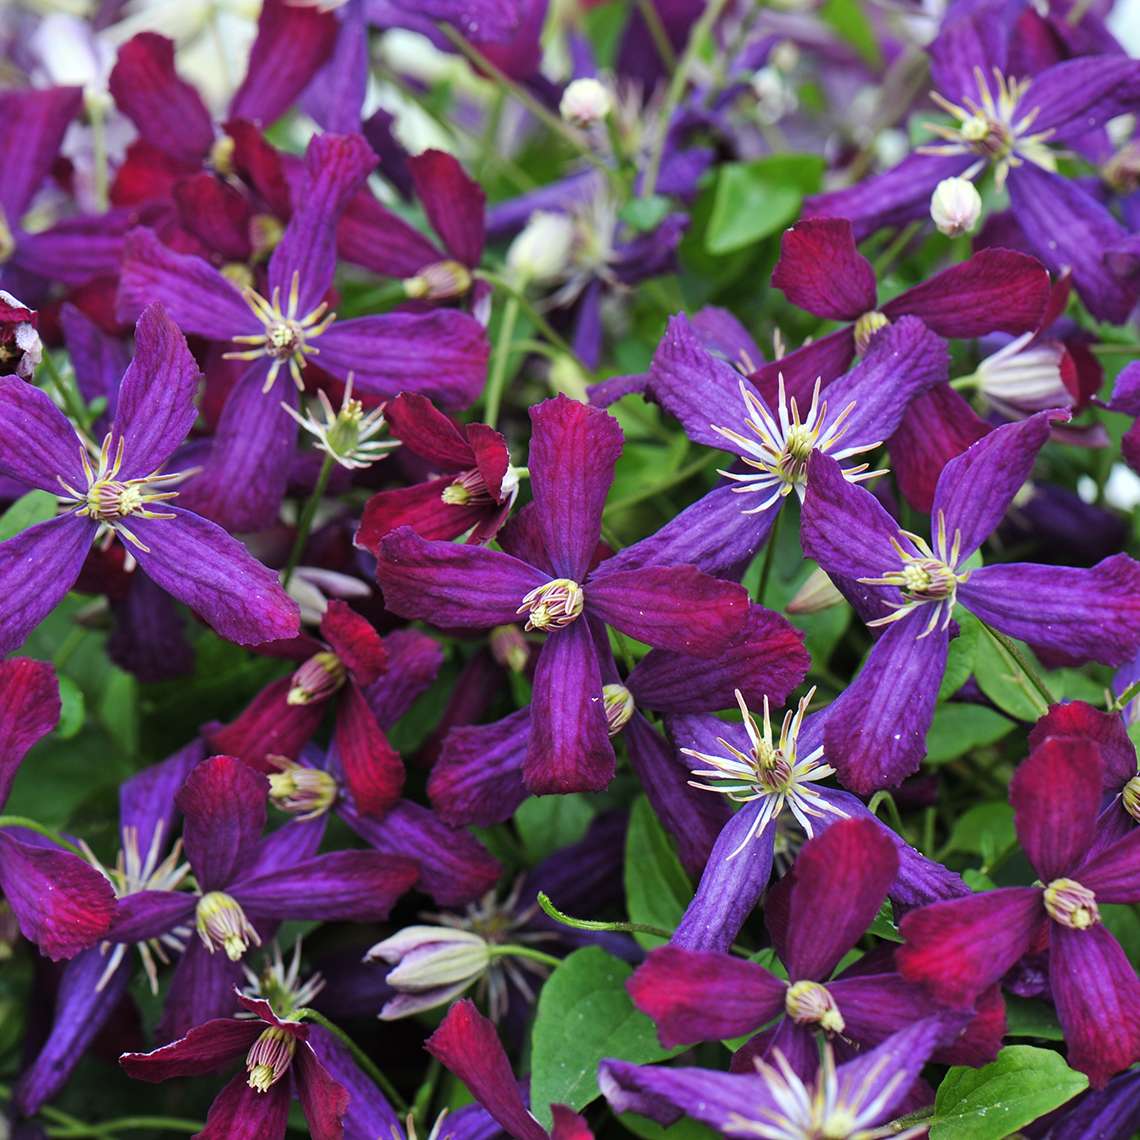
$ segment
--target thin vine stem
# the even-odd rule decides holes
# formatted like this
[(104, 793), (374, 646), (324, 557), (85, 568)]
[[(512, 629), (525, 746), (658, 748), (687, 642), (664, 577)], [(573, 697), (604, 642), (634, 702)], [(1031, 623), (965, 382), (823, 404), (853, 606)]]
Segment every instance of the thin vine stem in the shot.
[(994, 629), (985, 622), (980, 622), (981, 626), (995, 643), (1000, 647), (1026, 678), (1038, 695), (1039, 701), (1044, 703), (1040, 713), (1045, 714), (1051, 706), (1057, 703), (1057, 699), (1041, 676), (1025, 657), (1012, 639)]
[(298, 521), (297, 533), (283, 574), (283, 586), (288, 586), (306, 547), (318, 507), (325, 493), (335, 461), (332, 455), (326, 453), (317, 480)]

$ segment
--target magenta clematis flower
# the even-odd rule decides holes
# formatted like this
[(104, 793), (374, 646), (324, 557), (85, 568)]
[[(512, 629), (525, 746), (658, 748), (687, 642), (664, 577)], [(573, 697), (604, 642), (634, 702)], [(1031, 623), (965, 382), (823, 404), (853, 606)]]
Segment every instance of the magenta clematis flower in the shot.
[(873, 1049), (838, 1066), (831, 1047), (825, 1048), (818, 1077), (808, 1084), (799, 1077), (782, 1054), (775, 1054), (773, 1063), (761, 1063), (755, 1073), (729, 1074), (691, 1067), (641, 1066), (613, 1058), (601, 1061), (598, 1083), (615, 1113), (636, 1112), (668, 1127), (684, 1115), (709, 1126), (724, 1136), (747, 1140), (766, 1135), (784, 1140), (812, 1140), (820, 1136), (854, 1137), (869, 1140), (890, 1136), (904, 1138), (925, 1134), (927, 1123), (900, 1132), (893, 1123), (924, 1066), (945, 1035), (945, 1014), (921, 1020), (893, 1035)]
[(1133, 422), (1125, 433), (1121, 441), (1121, 456), (1133, 470), (1140, 471), (1140, 418), (1140, 375), (1140, 360), (1131, 363), (1121, 370), (1116, 380), (1110, 401), (1107, 405), (1109, 410), (1122, 413), (1133, 418)]
[[(660, 820), (676, 839), (679, 856), (688, 870), (699, 874), (728, 815), (727, 806), (695, 791), (688, 782), (690, 768), (646, 718), (644, 709), (673, 715), (713, 711), (731, 706), (740, 692), (754, 705), (767, 698), (781, 705), (806, 674), (809, 662), (802, 635), (778, 614), (753, 604), (741, 632), (714, 660), (654, 649), (622, 680), (602, 630), (593, 629), (603, 681), (602, 698), (609, 734), (626, 740), (629, 760)], [(456, 727), (449, 734), (427, 784), (432, 803), (449, 822), (486, 826), (509, 818), (528, 795), (523, 771), (531, 735), (532, 712), (528, 707), (492, 724)]]
[[(119, 297), (120, 312), (129, 316), (152, 297), (162, 301), (184, 331), (233, 346), (229, 358), (249, 362), (225, 403), (205, 470), (187, 488), (188, 501), (201, 512), (234, 530), (256, 530), (272, 524), (284, 495), (297, 427), (280, 405), (294, 406), (307, 362), (315, 357), (323, 370), (345, 382), (352, 373), (356, 395), (380, 400), (402, 390), (422, 391), (451, 406), (466, 406), (482, 388), (488, 351), (484, 329), (473, 317), (453, 309), (418, 313), (398, 312), (337, 322), (325, 299), (336, 269), (336, 221), (375, 163), (375, 157), (360, 136), (325, 135), (314, 138), (308, 149), (300, 203), (269, 263), (265, 293), (238, 287), (204, 260), (167, 249), (150, 230), (134, 230), (126, 242)], [(278, 390), (276, 381), (283, 372), (293, 379)]]
[(136, 351), (119, 390), (116, 416), (94, 466), (81, 437), (43, 392), (13, 377), (0, 377), (0, 472), (28, 485), (60, 496), (64, 512), (0, 544), (0, 581), (4, 585), (0, 611), (0, 653), (16, 648), (76, 582), (93, 540), (119, 538), (145, 573), (163, 589), (188, 605), (222, 636), (243, 645), (292, 637), (299, 628), (299, 609), (280, 587), (276, 575), (254, 560), (240, 544), (217, 525), (169, 502), (179, 494), (169, 488), (186, 476), (162, 472), (197, 417), (194, 401), (198, 370), (181, 333), (158, 304), (145, 310), (136, 327)]
[[(819, 1067), (818, 1033), (832, 1041), (841, 1059), (879, 1043), (892, 1034), (940, 1010), (922, 988), (901, 978), (888, 956), (869, 955), (833, 976), (839, 962), (869, 928), (898, 875), (899, 861), (895, 846), (870, 819), (838, 821), (802, 849), (788, 875), (767, 895), (765, 915), (778, 957), (787, 968), (787, 981), (757, 963), (726, 954), (666, 946), (653, 950), (627, 983), (636, 1006), (655, 1021), (663, 1047), (756, 1034), (733, 1058), (734, 1071), (749, 1071), (755, 1058), (770, 1062), (777, 1049), (800, 1078), (809, 1081)], [(948, 1064), (982, 1064), (996, 1057), (1005, 1028), (1004, 1007), (995, 989), (969, 1027), (949, 1025), (939, 1059)]]
[(714, 489), (654, 534), (615, 555), (612, 567), (629, 571), (649, 562), (691, 562), (709, 573), (741, 573), (767, 537), (786, 498), (794, 492), (801, 501), (806, 489), (809, 457), (818, 451), (844, 461), (845, 478), (856, 482), (882, 474), (859, 460), (894, 434), (911, 400), (948, 378), (948, 357), (945, 345), (916, 318), (904, 318), (875, 338), (861, 363), (821, 393), (819, 383), (790, 396), (782, 379), (778, 383), (778, 399), (773, 405), (753, 382), (703, 348), (697, 333), (684, 316), (674, 316), (656, 353), (650, 371), (649, 392), (677, 419), (694, 442), (731, 452), (739, 462), (721, 474), (733, 484)]
[(734, 639), (748, 616), (747, 594), (741, 587), (708, 577), (691, 566), (650, 566), (633, 571), (611, 571), (605, 563), (593, 567), (600, 535), (602, 510), (622, 441), (621, 429), (608, 414), (560, 396), (532, 408), (531, 477), (534, 507), (521, 513), (501, 539), (508, 553), (423, 539), (404, 526), (382, 539), (377, 574), (389, 609), (405, 617), (423, 618), (443, 627), (486, 629), (527, 616), (527, 628), (548, 632), (535, 672), (530, 741), (522, 772), (530, 791), (541, 793), (601, 789), (612, 779), (615, 763), (604, 707), (599, 663), (588, 617), (656, 647), (712, 658)]
[[(51, 959), (71, 958), (95, 943), (106, 932), (114, 911), (114, 896), (104, 879), (75, 854), (60, 849), (39, 835), (23, 828), (0, 827), (0, 891), (11, 908), (23, 935)], [(0, 810), (7, 800), (20, 763), (30, 748), (56, 726), (61, 712), (58, 682), (50, 665), (24, 658), (14, 658), (0, 662)]]
[(365, 505), (355, 540), (356, 545), (376, 555), (383, 536), (400, 526), (409, 526), (418, 534), (427, 539), (453, 539), (467, 533), (466, 542), (484, 544), (492, 539), (506, 520), (518, 494), (518, 474), (512, 469), (506, 441), (501, 434), (483, 423), (457, 425), (436, 409), (425, 396), (404, 393), (385, 405), (384, 414), (391, 432), (409, 451), (426, 460), (440, 474), (414, 486), (383, 491), (371, 497)]
[(1031, 247), (1053, 272), (1071, 269), (1075, 285), (1090, 312), (1103, 319), (1122, 323), (1136, 303), (1140, 286), (1113, 273), (1107, 257), (1129, 234), (1102, 203), (1073, 180), (1057, 175), (1054, 144), (1078, 146), (1113, 118), (1135, 110), (1140, 103), (1140, 63), (1123, 55), (1096, 55), (1064, 61), (1030, 76), (1011, 76), (1007, 63), (1011, 37), (989, 34), (993, 13), (969, 13), (948, 21), (931, 49), (935, 104), (950, 116), (949, 124), (930, 127), (936, 137), (893, 169), (849, 188), (819, 195), (804, 202), (807, 217), (845, 217), (854, 222), (856, 237), (864, 237), (883, 225), (899, 225), (925, 215), (932, 190), (941, 179), (957, 176), (975, 177), (990, 166), (998, 186), (1007, 185), (1014, 214)]
[(1098, 850), (1096, 842), (1104, 766), (1096, 748), (1063, 736), (1042, 741), (1016, 771), (1009, 791), (1018, 838), (1043, 886), (999, 888), (914, 911), (901, 921), (904, 944), (896, 955), (903, 976), (926, 987), (938, 1001), (965, 1004), (1002, 977), (1023, 955), (1048, 949), (1050, 990), (1066, 1038), (1068, 1064), (1086, 1073), (1094, 1087), (1103, 1087), (1111, 1076), (1140, 1059), (1140, 981), (1116, 939), (1101, 925), (1098, 904), (1140, 902), (1140, 828)]
[(343, 1135), (343, 1121), (349, 1102), (349, 1092), (330, 1075), (309, 1042), (312, 1027), (287, 1015), (279, 1017), (269, 1002), (234, 991), (233, 997), (251, 1017), (214, 1019), (191, 1029), (181, 1038), (150, 1053), (124, 1053), (119, 1062), (130, 1077), (149, 1082), (214, 1073), (244, 1057), (244, 1071), (232, 1078), (213, 1102), (203, 1130), (196, 1135), (204, 1140), (277, 1140), (285, 1136), (290, 1105), (295, 1092), (314, 1140), (339, 1140)]
[(843, 783), (861, 793), (897, 784), (918, 767), (946, 661), (953, 607), (959, 602), (994, 629), (1027, 642), (1060, 663), (1124, 663), (1140, 649), (1140, 565), (1125, 555), (1115, 555), (1088, 569), (1017, 563), (967, 569), (966, 562), (998, 524), (1031, 471), (1036, 456), (1048, 437), (1053, 411), (995, 429), (945, 466), (938, 482), (933, 505), (933, 542), (903, 531), (872, 495), (846, 482), (837, 464), (825, 455), (812, 456), (801, 530), (804, 550), (830, 574), (861, 584), (860, 609), (874, 615), (868, 624), (884, 630), (858, 676), (829, 709), (826, 750)]
[(821, 318), (843, 322), (845, 326), (757, 370), (752, 379), (765, 394), (772, 392), (780, 374), (789, 393), (806, 400), (817, 377), (822, 375), (825, 385), (843, 372), (856, 353), (865, 353), (876, 332), (906, 315), (919, 318), (933, 332), (945, 338), (971, 338), (999, 331), (1017, 335), (1037, 328), (1049, 296), (1049, 276), (1041, 262), (1025, 254), (1005, 249), (986, 250), (879, 305), (875, 270), (856, 247), (856, 231), (845, 216), (815, 216), (794, 224), (782, 236), (780, 256), (771, 280), (793, 304)]

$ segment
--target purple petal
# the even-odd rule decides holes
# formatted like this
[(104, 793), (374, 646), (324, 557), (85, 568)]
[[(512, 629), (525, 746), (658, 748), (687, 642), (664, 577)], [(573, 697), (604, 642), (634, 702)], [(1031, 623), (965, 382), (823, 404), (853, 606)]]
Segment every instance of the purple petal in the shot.
[(134, 1079), (155, 1083), (178, 1077), (206, 1075), (223, 1068), (234, 1058), (243, 1054), (264, 1029), (264, 1023), (254, 1019), (223, 1018), (210, 1020), (191, 1029), (179, 1039), (148, 1053), (125, 1053), (120, 1058), (120, 1064), (128, 1075)]
[(367, 92), (370, 71), (368, 33), (362, 0), (349, 0), (339, 10), (339, 28), (334, 49), (328, 59), (316, 74), (303, 93), (303, 106), (326, 132), (347, 133), (360, 129), (362, 110)]
[(465, 172), (454, 156), (443, 151), (429, 149), (409, 159), (408, 167), (415, 186), (416, 195), (423, 206), (430, 225), (440, 237), (449, 254), (466, 266), (477, 266), (481, 258), (484, 240), (485, 194), (481, 186)]
[(1110, 1081), (1104, 1090), (1083, 1094), (1052, 1119), (1046, 1137), (1050, 1140), (1088, 1140), (1091, 1136), (1102, 1140), (1131, 1140), (1140, 1126), (1140, 1070), (1133, 1070)]
[(107, 652), (112, 661), (145, 683), (171, 680), (192, 673), (194, 666), (194, 650), (186, 638), (183, 615), (174, 599), (143, 574), (132, 576), (126, 600), (110, 602), (115, 624), (107, 642)]
[(404, 391), (425, 394), (445, 407), (465, 408), (479, 395), (485, 381), (489, 347), (484, 328), (472, 317), (455, 309), (418, 313), (391, 313), (336, 322), (315, 342), (320, 354), (315, 359), (321, 367), (344, 381), (353, 372), (358, 393), (387, 398)]
[(610, 742), (602, 700), (602, 683), (597, 655), (587, 622), (579, 621), (550, 635), (540, 654), (534, 677), (530, 737), (523, 767), (523, 779), (529, 791), (540, 794), (603, 790), (611, 782), (615, 769), (614, 751)]
[(591, 615), (654, 647), (710, 657), (720, 652), (740, 633), (748, 616), (748, 594), (742, 587), (707, 575), (692, 566), (656, 567), (619, 571), (589, 578), (585, 591), (587, 608)]
[(1095, 747), (1104, 763), (1102, 788), (1106, 792), (1116, 793), (1131, 777), (1137, 775), (1137, 750), (1129, 736), (1122, 713), (1103, 712), (1082, 701), (1068, 701), (1051, 706), (1046, 715), (1040, 719), (1030, 732), (1029, 743), (1032, 748), (1052, 737), (1071, 738), (1088, 748)]
[(614, 467), (622, 449), (622, 431), (615, 419), (603, 412), (561, 395), (530, 408), (533, 429), (529, 463), (537, 518), (541, 526), (544, 545), (556, 575), (580, 583), (586, 576), (600, 537), (603, 507), (613, 478)]
[[(198, 1140), (285, 1140), (291, 1098), (288, 1081), (280, 1081), (263, 1094), (249, 1085), (246, 1073), (241, 1072), (226, 1084), (210, 1106), (204, 1129), (197, 1134)], [(300, 9), (308, 12), (316, 9)]]
[(1102, 1088), (1111, 1076), (1133, 1064), (1140, 1055), (1140, 980), (1117, 941), (1102, 924), (1079, 932), (1054, 923), (1050, 927), (1050, 989), (1065, 1036), (1068, 1064), (1088, 1075), (1094, 1088)]
[(922, 1014), (933, 1010), (933, 1003), (918, 986), (907, 982), (897, 973), (847, 977), (843, 975), (827, 983), (827, 989), (836, 1002), (845, 1023), (844, 1036), (861, 1044), (876, 1044), (896, 1032), (914, 1023)]
[[(337, 1084), (348, 1090), (350, 1098), (344, 1121), (345, 1136), (350, 1140), (372, 1140), (375, 1136), (398, 1140), (403, 1137), (403, 1126), (391, 1106), (372, 1080), (359, 1069), (348, 1049), (332, 1033), (318, 1025), (312, 1025), (310, 1031), (308, 1043), (324, 1068)], [(449, 1132), (453, 1127), (454, 1116), (448, 1115)]]
[(948, 632), (938, 628), (921, 637), (931, 618), (921, 607), (904, 618), (889, 625), (881, 638), (876, 642), (857, 677), (830, 707), (825, 734), (825, 756), (845, 786), (863, 795), (898, 784), (917, 769), (925, 753), (925, 740), (934, 712), (939, 686), (947, 663)]
[(61, 493), (60, 478), (79, 492), (85, 491), (87, 483), (80, 460), (82, 445), (73, 427), (44, 392), (15, 376), (0, 376), (0, 412), (5, 430), (0, 436), (0, 472), (26, 485), (57, 494)]
[(275, 574), (252, 558), (244, 546), (213, 523), (178, 507), (166, 506), (173, 518), (139, 520), (132, 517), (131, 530), (149, 549), (132, 548), (132, 552), (149, 577), (196, 612), (222, 636), (238, 644), (253, 645), (294, 637), (299, 630), (299, 611), (296, 603), (282, 589)]
[(7, 653), (18, 647), (32, 630), (47, 616), (73, 585), (81, 570), (96, 530), (94, 522), (74, 514), (66, 514), (33, 526), (0, 544), (0, 653)]
[(388, 654), (389, 669), (363, 691), (366, 699), (381, 728), (388, 732), (412, 705), (431, 685), (443, 664), (445, 654), (439, 643), (426, 634), (410, 629), (400, 629), (384, 638), (384, 644)]
[[(1124, 835), (1108, 845), (1095, 849), (1090, 857), (1071, 875), (1095, 893), (1097, 898), (1108, 903), (1132, 904), (1140, 900), (1140, 829), (1132, 826)], [(1096, 830), (1102, 832), (1104, 823), (1099, 823)], [(1098, 841), (1103, 842), (1103, 834), (1097, 834)]]
[(61, 708), (59, 686), (52, 666), (47, 663), (24, 658), (14, 658), (0, 662), (0, 809), (6, 802), (14, 779), (21, 762), (30, 748), (57, 725)]
[(979, 93), (977, 76), (979, 67), (988, 84), (992, 69), (996, 67), (1008, 73), (1007, 60), (1011, 21), (983, 17), (979, 11), (947, 19), (929, 50), (934, 88), (946, 98), (958, 102), (965, 98), (977, 99)]
[(966, 560), (998, 526), (1016, 495), (1029, 477), (1038, 453), (1049, 437), (1052, 413), (1046, 411), (1024, 420), (999, 427), (973, 444), (946, 465), (936, 487), (932, 511), (932, 527), (939, 527), (939, 514), (944, 515), (947, 536), (953, 539), (961, 532), (960, 562)]
[(547, 576), (521, 560), (484, 548), (422, 539), (405, 526), (390, 533), (383, 539), (377, 573), (387, 608), (404, 617), (426, 619), (444, 628), (487, 628), (516, 621), (523, 596), (549, 581)]
[[(193, 917), (196, 903), (195, 896), (183, 891), (161, 890), (141, 890), (126, 896), (118, 901), (113, 919), (107, 933), (107, 941), (131, 946), (170, 932)], [(140, 850), (145, 854), (147, 848), (140, 845)]]
[(5, 144), (8, 154), (19, 157), (6, 164), (5, 176), (0, 185), (0, 208), (10, 225), (18, 224), (36, 192), (49, 174), (69, 125), (82, 108), (83, 94), (80, 87), (53, 87), (45, 89), (8, 90), (0, 93), (0, 119), (5, 125)]
[(1140, 62), (1122, 56), (1114, 58), (1099, 55), (1089, 58), (1066, 60), (1036, 76), (1018, 104), (1018, 115), (1031, 109), (1036, 113), (1032, 128), (1034, 132), (1050, 130), (1050, 142), (1076, 141), (1113, 118), (1134, 111), (1140, 92)]
[(374, 198), (369, 190), (355, 196), (349, 203), (340, 218), (337, 233), (338, 251), (344, 259), (380, 275), (399, 278), (410, 278), (421, 269), (442, 259), (443, 255), (425, 236)]
[(350, 1100), (350, 1093), (326, 1070), (307, 1042), (299, 1046), (293, 1061), (294, 1086), (313, 1140), (343, 1140), (343, 1122)]
[(76, 215), (60, 219), (47, 229), (22, 236), (11, 264), (15, 268), (68, 285), (81, 286), (95, 277), (110, 277), (117, 274), (123, 251), (124, 236), (133, 219), (129, 211), (112, 211), (101, 215)]
[(1016, 563), (988, 566), (975, 571), (959, 591), (959, 600), (987, 624), (1071, 664), (1095, 661), (1118, 666), (1132, 659), (1140, 646), (1140, 564), (1122, 553), (1102, 561), (1090, 569)]
[(208, 1019), (225, 1017), (238, 1011), (234, 990), (245, 982), (240, 963), (231, 963), (224, 954), (210, 953), (198, 937), (194, 936), (189, 941), (172, 975), (161, 1018), (155, 1030), (156, 1040), (167, 1041), (185, 1034), (193, 1027)]
[(130, 355), (122, 339), (107, 335), (72, 304), (64, 304), (60, 310), (60, 322), (71, 362), (75, 372), (77, 384), (85, 400), (89, 402), (101, 396), (107, 400), (106, 415), (108, 419), (114, 416), (120, 382), (130, 362)]
[(1110, 401), (1107, 406), (1111, 410), (1134, 416), (1140, 415), (1140, 361), (1134, 361), (1123, 368), (1116, 379)]
[(749, 378), (770, 406), (778, 401), (779, 381), (782, 376), (787, 398), (795, 396), (801, 406), (809, 406), (816, 379), (822, 379), (824, 386), (839, 377), (848, 367), (855, 355), (854, 327), (848, 326), (824, 336), (757, 369)]
[(119, 477), (125, 480), (147, 476), (161, 468), (188, 434), (197, 417), (195, 399), (199, 370), (182, 334), (160, 305), (155, 303), (145, 308), (136, 325), (134, 358), (123, 377), (118, 396), (114, 432), (123, 445), (124, 455)]
[(873, 267), (857, 250), (851, 223), (842, 217), (808, 219), (787, 229), (781, 240), (780, 256), (772, 273), (772, 285), (782, 290), (791, 303), (817, 316), (834, 320), (851, 321), (876, 308), (877, 286)]

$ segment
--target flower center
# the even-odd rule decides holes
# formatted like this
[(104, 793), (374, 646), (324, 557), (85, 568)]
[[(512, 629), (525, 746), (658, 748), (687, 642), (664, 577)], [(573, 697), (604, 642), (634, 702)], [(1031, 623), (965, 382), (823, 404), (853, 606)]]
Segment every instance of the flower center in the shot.
[(441, 500), (449, 505), (466, 506), (481, 506), (492, 505), (495, 501), (478, 469), (470, 469), (457, 476), (441, 493)]
[(439, 300), (449, 299), (463, 295), (470, 289), (472, 282), (471, 272), (462, 263), (450, 259), (433, 263), (424, 267), (414, 276), (404, 280), (404, 288), (408, 297), (416, 299)]
[(336, 319), (336, 313), (328, 313), (328, 304), (323, 302), (307, 314), (299, 315), (300, 274), (296, 271), (292, 278), (287, 306), (282, 308), (280, 287), (274, 288), (271, 300), (267, 299), (249, 287), (242, 291), (244, 299), (263, 327), (262, 333), (233, 336), (234, 344), (252, 346), (247, 350), (224, 353), (226, 359), (252, 360), (267, 356), (272, 362), (262, 390), (267, 393), (272, 387), (281, 367), (286, 364), (298, 390), (304, 390), (302, 372), (308, 357), (320, 352), (311, 342), (327, 330)]
[(529, 631), (535, 629), (547, 631), (564, 629), (575, 621), (582, 614), (584, 606), (584, 595), (581, 585), (569, 579), (555, 579), (526, 594), (516, 612), (520, 615), (529, 611), (529, 616), (524, 628)]
[(0, 208), (0, 264), (7, 262), (15, 252), (16, 243), (4, 211)]
[(832, 996), (824, 986), (813, 981), (805, 980), (794, 983), (787, 989), (785, 1001), (786, 1014), (798, 1024), (818, 1024), (826, 1032), (835, 1034), (842, 1033), (845, 1027), (845, 1022)]
[(1063, 878), (1051, 881), (1044, 890), (1044, 906), (1049, 917), (1063, 926), (1077, 930), (1086, 930), (1100, 922), (1100, 916), (1093, 892), (1074, 880)]
[(270, 1026), (264, 1030), (250, 1048), (246, 1058), (247, 1080), (249, 1087), (260, 1093), (265, 1093), (288, 1072), (296, 1049), (296, 1038), (285, 1029), (278, 1026)]
[(316, 653), (302, 664), (293, 674), (292, 685), (287, 696), (287, 703), (291, 705), (305, 705), (326, 700), (344, 684), (347, 674), (344, 664), (336, 654), (327, 650)]
[(222, 948), (231, 961), (238, 961), (251, 944), (260, 946), (261, 940), (257, 932), (247, 919), (239, 903), (229, 895), (220, 891), (211, 891), (201, 897), (196, 907), (196, 929), (207, 951), (211, 954)]
[(859, 355), (865, 354), (874, 335), (890, 324), (889, 319), (881, 311), (873, 310), (861, 315), (854, 324), (854, 336), (856, 348)]
[(611, 737), (618, 735), (632, 717), (636, 707), (632, 693), (622, 684), (606, 684), (601, 691), (608, 732)]
[(1122, 791), (1122, 803), (1125, 810), (1136, 820), (1140, 823), (1140, 773), (1130, 779), (1125, 785)]
[(335, 778), (327, 771), (298, 764), (284, 757), (270, 757), (270, 761), (281, 769), (268, 775), (270, 800), (280, 810), (303, 819), (312, 819), (324, 814), (336, 801), (339, 791)]

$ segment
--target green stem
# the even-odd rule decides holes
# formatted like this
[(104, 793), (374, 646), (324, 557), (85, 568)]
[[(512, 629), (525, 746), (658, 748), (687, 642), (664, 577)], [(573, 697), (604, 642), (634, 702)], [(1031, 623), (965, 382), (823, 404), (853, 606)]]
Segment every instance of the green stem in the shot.
[(86, 632), (81, 626), (74, 625), (52, 656), (52, 662), (57, 672), (61, 671), (82, 642)]
[(528, 317), (545, 337), (562, 352), (571, 357), (574, 363), (588, 376), (592, 371), (580, 358), (569, 343), (554, 329), (524, 293), (506, 278), (493, 272), (481, 269), (474, 272), (474, 276), (486, 281), (516, 299)]
[(283, 586), (288, 586), (305, 549), (320, 502), (324, 495), (335, 461), (331, 454), (326, 454), (312, 492), (306, 502), (298, 521), (297, 532), (283, 575)]
[(627, 922), (608, 922), (575, 918), (566, 914), (558, 909), (544, 892), (539, 891), (537, 895), (538, 904), (548, 916), (561, 924), (577, 929), (593, 931), (605, 931), (629, 933), (641, 933), (663, 938), (669, 940), (674, 932), (646, 924)]
[(18, 827), (33, 831), (49, 839), (60, 846), (82, 858), (86, 858), (82, 850), (64, 838), (57, 832), (34, 820), (24, 816), (0, 814), (0, 828), (9, 827)]
[(59, 370), (50, 352), (45, 352), (40, 363), (47, 374), (52, 386), (56, 391), (68, 415), (75, 423), (81, 433), (87, 433), (87, 411), (72, 384), (67, 381)]
[(1049, 707), (1057, 703), (1057, 698), (1053, 695), (1046, 682), (1027, 660), (1013, 641), (1008, 637), (982, 622), (981, 626), (995, 643), (1017, 667), (1029, 682), (1038, 696), (1038, 702), (1042, 716), (1048, 712)]
[(505, 303), (497, 341), (491, 374), (487, 386), (484, 410), (484, 420), (491, 428), (496, 426), (503, 396), (509, 359), (512, 351), (512, 340), (519, 312), (519, 297), (511, 292)]
[(890, 267), (905, 248), (921, 230), (925, 224), (924, 219), (910, 223), (900, 230), (875, 261), (873, 266), (876, 277), (879, 277)]
[(878, 808), (881, 804), (885, 804), (890, 822), (895, 831), (909, 842), (909, 838), (896, 803), (890, 793), (886, 791), (879, 791), (874, 794), (868, 803), (868, 810), (874, 815), (878, 815)]
[(109, 177), (108, 155), (106, 141), (106, 111), (101, 101), (97, 98), (88, 102), (87, 109), (91, 128), (93, 160), (93, 195), (97, 212), (102, 213), (108, 209), (109, 197), (108, 193)]
[(692, 28), (684, 51), (672, 75), (659, 115), (659, 128), (658, 137), (649, 161), (641, 191), (641, 197), (650, 197), (655, 191), (662, 162), (669, 124), (683, 96), (691, 69), (700, 48), (727, 4), (727, 0), (708, 0), (706, 7)]
[(1118, 696), (1112, 702), (1109, 706), (1108, 711), (1113, 712), (1123, 711), (1132, 700), (1140, 694), (1140, 679), (1130, 685)]
[(348, 1034), (318, 1011), (308, 1006), (295, 1011), (293, 1017), (298, 1020), (307, 1020), (319, 1025), (336, 1037), (350, 1052), (357, 1064), (374, 1083), (381, 1089), (392, 1105), (399, 1117), (404, 1117), (409, 1111), (408, 1104), (387, 1078)]
[(660, 493), (686, 481), (708, 467), (716, 459), (706, 454), (683, 467), (661, 482), (623, 498), (607, 503), (606, 512), (609, 513), (628, 508), (653, 498)]
[(122, 1132), (133, 1131), (160, 1131), (193, 1134), (201, 1131), (204, 1126), (203, 1122), (179, 1118), (151, 1116), (136, 1116), (119, 1118), (97, 1124), (89, 1124), (79, 1121), (45, 1129), (46, 1135), (53, 1138), (65, 1138), (77, 1140), (82, 1137), (111, 1138)]
[(645, 23), (657, 51), (668, 72), (672, 73), (676, 67), (677, 63), (676, 54), (653, 0), (636, 0), (636, 6)]
[(556, 969), (563, 961), (557, 957), (527, 946), (514, 944), (491, 946), (490, 951), (492, 958), (499, 957), (519, 957), (532, 960)]
[(775, 558), (775, 549), (778, 539), (782, 511), (777, 507), (777, 512), (768, 537), (757, 592), (756, 599), (759, 604), (763, 605)]
[(1108, 356), (1117, 355), (1140, 356), (1140, 346), (1129, 344), (1106, 343), (1090, 346), (1090, 351), (1097, 355), (1106, 355)]
[(412, 1105), (412, 1114), (415, 1120), (425, 1134), (431, 1131), (425, 1126), (429, 1118), (437, 1084), (442, 1071), (442, 1066), (438, 1058), (432, 1057), (429, 1063), (425, 1079), (416, 1093)]
[(976, 372), (950, 381), (950, 388), (960, 391), (974, 389), (980, 386), (980, 377)]

